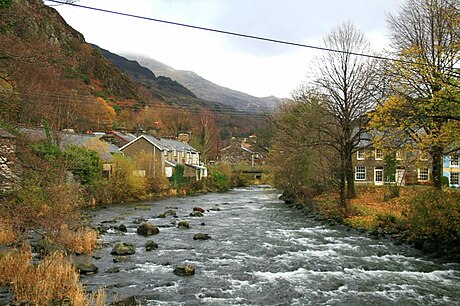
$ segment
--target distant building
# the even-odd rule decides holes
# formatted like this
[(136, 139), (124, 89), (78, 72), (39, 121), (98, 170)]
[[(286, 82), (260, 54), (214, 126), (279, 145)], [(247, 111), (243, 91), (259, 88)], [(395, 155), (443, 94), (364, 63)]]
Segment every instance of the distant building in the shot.
[(225, 164), (232, 165), (248, 165), (252, 167), (258, 166), (263, 163), (261, 156), (258, 152), (253, 151), (254, 143), (252, 139), (248, 140), (247, 138), (240, 139), (233, 137), (230, 142), (230, 145), (220, 150), (220, 162)]
[(19, 181), (19, 174), (20, 170), (19, 165), (17, 161), (15, 153), (16, 149), (16, 137), (10, 133), (0, 128), (0, 191), (3, 192), (11, 190), (15, 188), (15, 186)]

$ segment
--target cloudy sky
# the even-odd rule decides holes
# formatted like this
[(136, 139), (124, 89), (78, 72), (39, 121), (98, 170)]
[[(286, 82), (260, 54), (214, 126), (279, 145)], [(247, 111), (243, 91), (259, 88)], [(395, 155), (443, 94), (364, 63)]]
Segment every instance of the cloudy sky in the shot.
[[(215, 83), (256, 96), (266, 96), (289, 97), (290, 92), (304, 82), (311, 68), (311, 60), (320, 53), (311, 49), (278, 44), (237, 37), (100, 12), (64, 5), (54, 6), (67, 22), (71, 26), (85, 36), (86, 41), (118, 54), (134, 53), (151, 57), (179, 70), (190, 70)], [(396, 13), (403, 0), (225, 0), (79, 0), (77, 4), (136, 15), (191, 25), (316, 46), (321, 45), (321, 39), (333, 28), (345, 22), (351, 22), (368, 37), (373, 48), (377, 51), (388, 47), (386, 20), (388, 13)]]

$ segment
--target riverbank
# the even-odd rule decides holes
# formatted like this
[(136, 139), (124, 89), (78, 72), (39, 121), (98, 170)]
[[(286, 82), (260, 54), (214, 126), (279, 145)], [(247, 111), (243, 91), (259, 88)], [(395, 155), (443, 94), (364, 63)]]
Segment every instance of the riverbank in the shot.
[(337, 204), (338, 194), (329, 193), (303, 198), (299, 200), (286, 199), (286, 203), (294, 202), (295, 207), (304, 209), (312, 218), (328, 224), (342, 224), (367, 234), (375, 238), (391, 238), (395, 244), (407, 244), (421, 250), (429, 256), (449, 261), (460, 262), (460, 199), (458, 191), (452, 190), (437, 192), (431, 188), (418, 186), (398, 188), (397, 195), (390, 196), (395, 190), (387, 186), (361, 186), (357, 188), (358, 196), (347, 203), (347, 212), (345, 216), (342, 209)]

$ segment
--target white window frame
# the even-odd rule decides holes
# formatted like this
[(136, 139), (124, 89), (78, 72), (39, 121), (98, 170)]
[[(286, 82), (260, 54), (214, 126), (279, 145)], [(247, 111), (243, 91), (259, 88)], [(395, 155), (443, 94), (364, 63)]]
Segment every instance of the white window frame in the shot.
[(359, 149), (356, 153), (357, 154), (356, 157), (357, 155), (357, 160), (365, 160), (365, 150), (363, 149)]
[[(449, 183), (451, 185), (459, 185), (460, 183), (460, 173), (458, 172), (450, 172)], [(453, 179), (453, 175), (457, 176), (455, 177), (457, 178)]]
[[(365, 181), (366, 179), (366, 167), (362, 166), (356, 166), (355, 169), (355, 180), (358, 181)], [(359, 170), (365, 170), (363, 171), (357, 171)], [(363, 175), (365, 176), (362, 176)]]
[(452, 167), (456, 167), (460, 166), (460, 160), (459, 155), (450, 155), (450, 166)]
[(375, 160), (383, 160), (384, 155), (383, 154), (383, 150), (381, 149), (375, 149)]
[(418, 173), (418, 181), (422, 182), (426, 182), (430, 180), (430, 173), (429, 168), (419, 168), (417, 169)]

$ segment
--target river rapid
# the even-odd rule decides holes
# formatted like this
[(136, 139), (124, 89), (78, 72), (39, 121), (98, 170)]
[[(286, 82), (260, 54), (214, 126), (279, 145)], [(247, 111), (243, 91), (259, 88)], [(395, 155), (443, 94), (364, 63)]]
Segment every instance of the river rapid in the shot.
[[(106, 288), (108, 302), (134, 296), (140, 305), (460, 305), (460, 264), (445, 263), (426, 258), (418, 251), (406, 245), (394, 245), (391, 240), (377, 240), (357, 231), (341, 226), (326, 226), (308, 217), (300, 210), (288, 207), (278, 199), (279, 194), (273, 189), (264, 186), (234, 189), (224, 194), (209, 194), (141, 203), (147, 207), (139, 207), (140, 203), (117, 205), (91, 211), (93, 225), (109, 227), (108, 231), (101, 235), (103, 247), (95, 251), (94, 262), (100, 271), (93, 275), (82, 275), (82, 281), (89, 289)], [(136, 253), (115, 264), (110, 252), (117, 242), (130, 242), (136, 247)], [(136, 234), (140, 217), (160, 227), (160, 233), (148, 238)], [(188, 264), (196, 268), (196, 275), (185, 277), (173, 274), (174, 266)], [(207, 210), (202, 217), (190, 217), (193, 207), (201, 207)], [(144, 246), (147, 240), (154, 240), (159, 248), (147, 253)], [(191, 229), (179, 229), (174, 225), (181, 220), (189, 221)], [(208, 240), (192, 240), (195, 233), (206, 233), (212, 237)], [(170, 209), (175, 210), (178, 216), (156, 217)], [(116, 228), (123, 223), (128, 229), (124, 234)], [(114, 268), (120, 269), (118, 273), (107, 273)]]

